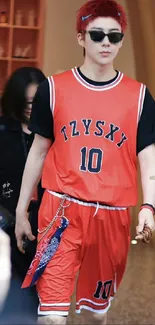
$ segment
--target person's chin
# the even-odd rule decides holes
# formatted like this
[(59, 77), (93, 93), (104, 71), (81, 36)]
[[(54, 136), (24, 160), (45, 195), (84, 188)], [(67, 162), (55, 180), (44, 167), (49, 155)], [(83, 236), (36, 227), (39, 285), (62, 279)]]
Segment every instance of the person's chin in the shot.
[(104, 65), (109, 64), (113, 62), (112, 58), (108, 57), (104, 57), (104, 58), (98, 60), (98, 62), (100, 65)]

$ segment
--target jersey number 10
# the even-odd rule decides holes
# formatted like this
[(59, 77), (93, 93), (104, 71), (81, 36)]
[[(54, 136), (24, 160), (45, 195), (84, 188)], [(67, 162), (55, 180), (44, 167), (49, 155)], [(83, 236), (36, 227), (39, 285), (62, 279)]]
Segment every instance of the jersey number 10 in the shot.
[(98, 173), (101, 171), (102, 165), (103, 152), (101, 149), (95, 148), (88, 149), (87, 147), (83, 147), (81, 150), (81, 161), (80, 170), (84, 172), (88, 172), (87, 171), (91, 173)]

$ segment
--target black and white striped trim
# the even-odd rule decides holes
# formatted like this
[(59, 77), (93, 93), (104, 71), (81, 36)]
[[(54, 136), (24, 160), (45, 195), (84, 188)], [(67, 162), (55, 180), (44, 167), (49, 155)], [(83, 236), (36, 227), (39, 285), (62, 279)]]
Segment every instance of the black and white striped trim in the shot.
[[(76, 313), (79, 314), (80, 314), (82, 309), (90, 311), (94, 313), (100, 314), (104, 314), (103, 315), (107, 313), (107, 312), (111, 306), (111, 302), (113, 299), (113, 297), (110, 297), (108, 301), (108, 307), (104, 308), (105, 307), (103, 306), (107, 304), (107, 302), (105, 303), (96, 303), (89, 299), (87, 299), (83, 298), (79, 300), (80, 301), (76, 303)], [(84, 304), (84, 301), (89, 301), (87, 302), (91, 303), (93, 307), (90, 307)], [(99, 306), (102, 308), (100, 309), (96, 309), (95, 310), (95, 306)], [(81, 304), (82, 300), (83, 302), (83, 304)], [(80, 307), (79, 305), (80, 304)]]
[[(38, 315), (43, 316), (50, 315), (67, 316), (68, 316), (70, 307), (70, 303), (52, 303), (54, 304), (46, 303), (40, 303), (38, 307)], [(49, 307), (49, 310), (43, 311), (45, 310), (41, 310), (41, 307)], [(60, 310), (60, 308), (61, 306), (63, 310), (63, 307), (68, 307), (68, 311)], [(55, 309), (56, 310), (50, 310), (50, 307), (54, 307)], [(59, 309), (58, 311), (57, 309), (58, 307)]]
[(112, 83), (102, 86), (98, 86), (90, 84), (82, 78), (78, 71), (76, 67), (72, 69), (72, 72), (77, 81), (85, 87), (91, 90), (98, 91), (105, 91), (111, 89), (115, 87), (120, 83), (123, 78), (123, 73), (119, 72), (117, 77)]
[(49, 83), (49, 87), (50, 99), (50, 108), (52, 112), (53, 116), (54, 115), (55, 103), (55, 86), (53, 77), (51, 76), (52, 77), (48, 77), (47, 79)]
[(54, 310), (56, 311), (49, 311), (51, 310), (47, 311), (40, 311), (39, 306), (38, 308), (38, 315), (41, 316), (55, 315), (56, 316), (68, 316), (69, 312), (70, 311), (66, 312), (68, 311), (60, 311)]
[(146, 86), (143, 84), (141, 84), (139, 96), (138, 107), (137, 121), (137, 125), (139, 121), (143, 110), (144, 98), (145, 98)]

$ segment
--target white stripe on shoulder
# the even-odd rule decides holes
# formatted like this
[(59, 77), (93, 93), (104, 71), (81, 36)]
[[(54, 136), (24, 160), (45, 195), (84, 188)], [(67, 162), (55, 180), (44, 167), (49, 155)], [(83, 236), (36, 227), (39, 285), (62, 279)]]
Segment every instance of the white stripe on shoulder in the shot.
[(137, 122), (138, 124), (143, 110), (144, 98), (145, 98), (146, 86), (143, 84), (141, 84), (139, 97), (138, 106)]
[(54, 115), (55, 103), (55, 86), (53, 77), (52, 76), (47, 78), (49, 83), (50, 100), (50, 108), (52, 112), (53, 116)]

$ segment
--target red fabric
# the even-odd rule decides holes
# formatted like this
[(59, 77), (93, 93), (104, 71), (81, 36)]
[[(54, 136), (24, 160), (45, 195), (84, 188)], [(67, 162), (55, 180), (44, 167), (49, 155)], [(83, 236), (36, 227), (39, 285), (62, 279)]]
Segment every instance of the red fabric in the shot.
[[(42, 239), (38, 244), (37, 247), (37, 251), (33, 260), (29, 268), (26, 276), (23, 282), (22, 287), (23, 288), (29, 287), (30, 286), (35, 272), (38, 266), (42, 256), (48, 245), (49, 240), (52, 236), (58, 227), (59, 227), (60, 223), (60, 218), (58, 217), (56, 221), (54, 223), (51, 229), (49, 229), (49, 230), (45, 236), (43, 236), (45, 234), (43, 233), (39, 235), (38, 236), (38, 242), (42, 236)], [(53, 216), (54, 218), (54, 215)]]
[[(36, 285), (40, 301), (40, 305), (39, 309), (41, 312), (58, 311), (67, 312), (69, 309), (70, 298), (74, 289), (76, 274), (80, 269), (77, 287), (77, 310), (82, 304), (98, 310), (103, 310), (109, 305), (110, 297), (115, 295), (115, 286), (118, 287), (124, 273), (130, 240), (130, 219), (128, 210), (116, 211), (99, 209), (94, 217), (96, 207), (83, 206), (72, 202), (66, 201), (66, 205), (69, 204), (71, 205), (65, 209), (65, 215), (69, 221), (69, 225), (62, 236), (61, 242), (57, 251), (47, 266), (43, 274)], [(45, 191), (39, 214), (39, 230), (45, 229), (51, 220), (52, 216), (55, 214), (61, 200)], [(94, 295), (99, 280), (104, 283), (110, 280), (112, 285), (111, 285), (109, 293), (106, 299), (102, 299), (102, 289), (100, 298), (95, 298)]]
[[(58, 192), (65, 193), (71, 196), (90, 202), (106, 202), (106, 204), (117, 206), (134, 206), (137, 202), (137, 165), (136, 146), (138, 111), (141, 101), (140, 94), (141, 84), (127, 77), (120, 74), (113, 84), (108, 85), (101, 87), (89, 86), (79, 77), (76, 68), (72, 71), (68, 71), (54, 77), (55, 101), (53, 116), (54, 116), (54, 126), (55, 140), (46, 157), (43, 170), (42, 185), (44, 188)], [(96, 172), (90, 172), (90, 164), (92, 169), (97, 166), (97, 162), (99, 155), (96, 153), (91, 156), (93, 150), (99, 151), (103, 154), (100, 160), (100, 170)], [(106, 136), (110, 131), (111, 125), (117, 129), (112, 139)], [(89, 132), (86, 131), (83, 121), (90, 122)], [(118, 143), (121, 141), (123, 133), (127, 138), (119, 148)], [(86, 150), (85, 162), (83, 162), (83, 149)], [(64, 127), (66, 131), (66, 140), (62, 131)], [(81, 167), (82, 163), (86, 166), (85, 172)], [(99, 130), (97, 126), (98, 123), (102, 123)]]

